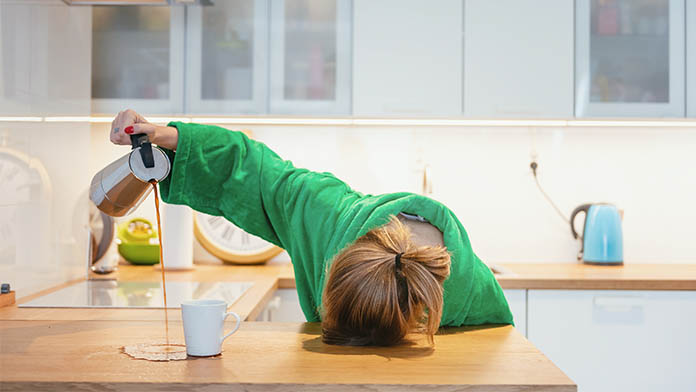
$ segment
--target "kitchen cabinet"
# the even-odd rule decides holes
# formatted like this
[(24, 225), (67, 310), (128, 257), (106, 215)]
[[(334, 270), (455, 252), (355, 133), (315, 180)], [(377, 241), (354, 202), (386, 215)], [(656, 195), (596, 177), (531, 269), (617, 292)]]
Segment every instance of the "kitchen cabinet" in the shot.
[[(299, 303), (299, 298), (296, 289), (278, 289), (266, 305), (256, 321), (289, 322), (304, 322), (306, 320)], [(526, 290), (522, 289), (509, 289), (504, 291), (507, 300), (514, 317), (515, 327), (520, 333), (526, 336)]]
[(243, 0), (239, 1), (217, 2), (210, 6), (191, 6), (187, 8), (187, 14), (186, 99), (186, 112), (200, 114), (253, 114), (266, 113), (268, 109), (268, 98), (269, 2), (265, 0)]
[(440, 0), (435, 7), (431, 2), (415, 0), (384, 0), (377, 2), (366, 0), (354, 0), (353, 90), (353, 115), (360, 116), (456, 116), (461, 114), (462, 81), (461, 63), (462, 0)]
[(696, 292), (691, 291), (533, 290), (528, 290), (528, 339), (555, 363), (565, 373), (578, 384), (578, 391), (696, 391), (696, 376), (693, 355), (696, 350), (696, 340), (693, 336), (693, 326), (696, 321)]
[(686, 81), (687, 97), (687, 117), (696, 117), (696, 1), (688, 0), (686, 6), (686, 36), (687, 70)]
[(278, 0), (271, 2), (270, 45), (270, 112), (274, 114), (318, 114), (323, 115), (350, 114), (352, 1), (348, 0)]
[(184, 109), (183, 103), (184, 31), (184, 7), (128, 6), (92, 6), (92, 113), (115, 113), (128, 107), (144, 114), (169, 114), (182, 113)]
[(575, 113), (577, 117), (600, 116), (627, 117), (683, 117), (685, 100), (685, 33), (684, 18), (685, 0), (635, 0), (576, 0), (576, 86)]
[(573, 24), (574, 13), (573, 0), (466, 0), (464, 8), (464, 68), (464, 115), (476, 117), (551, 118), (566, 118), (573, 116), (573, 41), (574, 37)]
[(527, 335), (526, 329), (527, 319), (527, 298), (526, 300), (527, 290), (521, 289), (504, 289), (503, 291), (514, 319), (515, 327), (518, 331), (526, 337)]
[(289, 289), (277, 289), (270, 301), (268, 302), (259, 316), (255, 321), (288, 322), (305, 322), (306, 320), (300, 306), (299, 299), (296, 289), (293, 288)]
[(52, 115), (87, 115), (90, 111), (90, 81), (89, 77), (91, 13), (89, 8), (68, 6), (60, 0), (26, 1), (13, 0), (0, 1), (0, 115), (20, 116), (33, 115), (37, 116)]

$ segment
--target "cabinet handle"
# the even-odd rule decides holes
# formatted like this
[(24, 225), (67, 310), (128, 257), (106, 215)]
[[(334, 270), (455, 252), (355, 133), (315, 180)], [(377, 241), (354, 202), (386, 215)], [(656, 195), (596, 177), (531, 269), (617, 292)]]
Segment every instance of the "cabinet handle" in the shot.
[(280, 309), (281, 302), (281, 298), (278, 296), (276, 296), (268, 303), (267, 308), (272, 311), (274, 311)]
[(644, 299), (641, 297), (594, 297), (594, 306), (610, 311), (622, 311), (626, 312), (636, 307), (643, 307), (645, 303)]

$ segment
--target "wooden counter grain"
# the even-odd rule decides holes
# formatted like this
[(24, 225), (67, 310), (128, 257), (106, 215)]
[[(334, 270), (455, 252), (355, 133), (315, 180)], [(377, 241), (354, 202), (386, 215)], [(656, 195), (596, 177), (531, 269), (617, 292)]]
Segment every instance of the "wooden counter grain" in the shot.
[[(433, 348), (422, 340), (413, 345), (382, 348), (329, 346), (321, 342), (319, 325), (315, 323), (296, 324), (276, 323), (243, 323), (239, 331), (225, 341), (222, 356), (170, 362), (151, 362), (133, 359), (120, 352), (120, 346), (162, 340), (162, 322), (141, 321), (3, 321), (0, 326), (0, 386), (3, 391), (27, 390), (38, 391), (83, 390), (137, 391), (168, 390), (242, 391), (285, 390), (337, 391), (346, 390), (393, 391), (411, 389), (435, 391), (577, 391), (574, 383), (511, 326), (446, 329), (436, 336)], [(180, 321), (171, 321), (172, 341), (183, 340), (183, 329)]]

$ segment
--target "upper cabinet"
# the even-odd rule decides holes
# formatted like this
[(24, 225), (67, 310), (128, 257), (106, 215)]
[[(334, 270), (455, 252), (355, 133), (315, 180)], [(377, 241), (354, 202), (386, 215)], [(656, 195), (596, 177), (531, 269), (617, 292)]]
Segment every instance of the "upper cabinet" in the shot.
[(70, 7), (61, 1), (49, 2), (23, 1), (0, 1), (0, 116), (53, 115), (86, 115), (90, 113), (90, 76), (89, 78), (91, 13), (89, 8), (81, 7)]
[(696, 1), (689, 1), (686, 5), (686, 24), (687, 70), (686, 80), (687, 82), (687, 117), (696, 117)]
[(269, 48), (268, 29), (269, 3), (265, 0), (241, 0), (237, 1), (215, 2), (213, 6), (197, 6), (188, 8), (187, 17), (187, 42), (188, 54), (186, 58), (187, 71), (186, 112), (203, 114), (229, 113), (240, 114), (255, 114), (267, 112), (268, 86), (268, 52)]
[(353, 16), (354, 27), (353, 66), (353, 114), (357, 116), (457, 116), (461, 115), (462, 13), (462, 0), (439, 0), (435, 6), (432, 2), (417, 0), (355, 0)]
[(646, 117), (682, 117), (685, 113), (685, 51), (684, 0), (576, 0), (576, 117), (608, 116), (619, 117), (633, 116)]
[[(436, 3), (419, 0), (220, 0), (206, 6), (120, 6), (68, 7), (72, 12), (92, 10), (92, 113), (114, 113), (127, 107), (149, 114), (288, 114), (292, 115), (511, 118), (637, 117), (696, 117), (696, 5), (686, 0), (440, 0)], [(20, 56), (3, 58), (5, 69), (12, 67), (18, 78), (5, 78), (3, 94), (21, 97), (10, 103), (21, 109), (29, 70), (21, 48), (27, 47), (34, 30), (2, 38), (4, 47), (16, 48)], [(75, 68), (55, 68), (46, 72), (64, 71), (68, 78), (50, 78), (66, 84)], [(21, 8), (3, 13), (5, 24), (14, 23), (11, 15)], [(79, 24), (67, 23), (69, 35), (79, 31)]]
[(127, 107), (147, 113), (242, 114), (322, 114), (350, 115), (351, 73), (351, 35), (352, 17), (350, 0), (240, 0), (236, 1), (217, 1), (207, 6), (93, 6), (93, 23), (92, 95), (94, 112), (113, 113)]
[(126, 108), (130, 108), (145, 113), (181, 113), (183, 109), (184, 7), (124, 6), (93, 6), (92, 11), (92, 111), (98, 113), (113, 113)]
[(350, 114), (351, 54), (351, 27), (352, 23), (351, 0), (275, 0), (270, 2), (271, 9), (270, 50), (270, 112), (288, 114)]
[(573, 116), (573, 21), (574, 13), (573, 0), (466, 0), (464, 12), (464, 115), (475, 117), (552, 118), (565, 118)]

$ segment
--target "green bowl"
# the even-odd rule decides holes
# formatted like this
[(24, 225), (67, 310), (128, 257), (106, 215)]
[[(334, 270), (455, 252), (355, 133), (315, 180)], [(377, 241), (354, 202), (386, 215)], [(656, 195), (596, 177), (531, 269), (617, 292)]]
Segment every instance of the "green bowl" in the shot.
[(126, 260), (132, 264), (139, 265), (153, 265), (159, 263), (159, 244), (127, 243), (122, 243), (118, 245), (118, 251), (124, 258)]

